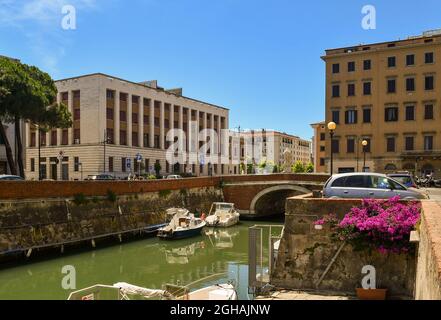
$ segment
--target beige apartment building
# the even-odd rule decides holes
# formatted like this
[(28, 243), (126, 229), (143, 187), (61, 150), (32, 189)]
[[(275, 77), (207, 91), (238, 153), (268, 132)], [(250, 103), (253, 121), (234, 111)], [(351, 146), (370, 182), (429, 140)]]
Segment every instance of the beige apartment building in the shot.
[[(326, 64), (326, 124), (332, 121), (337, 124), (333, 143), (334, 155), (334, 172), (362, 171), (363, 167), (363, 158), (366, 154), (366, 170), (378, 172), (390, 172), (400, 170), (412, 171), (418, 175), (433, 173), (437, 176), (441, 175), (441, 36), (440, 30), (403, 40), (326, 50), (326, 55), (322, 57)], [(326, 164), (329, 168), (331, 144), (328, 131), (326, 135)], [(369, 143), (365, 149), (360, 145), (364, 139)]]
[(326, 160), (326, 125), (325, 120), (321, 122), (312, 124), (311, 125), (314, 131), (314, 134), (312, 144), (313, 155), (312, 156), (314, 165), (314, 169), (315, 173), (324, 173), (328, 171), (325, 164)]
[[(73, 127), (68, 129), (57, 129), (40, 135), (40, 155), (42, 179), (65, 180), (79, 180), (95, 174), (110, 173), (122, 179), (132, 173), (153, 173), (155, 163), (160, 163), (162, 175), (174, 173), (191, 173), (197, 175), (218, 175), (231, 173), (228, 164), (198, 162), (190, 164), (186, 160), (181, 163), (169, 163), (166, 159), (166, 152), (171, 142), (166, 140), (167, 133), (171, 128), (182, 129), (188, 136), (191, 123), (197, 124), (197, 130), (212, 129), (218, 132), (223, 129), (228, 129), (229, 117), (229, 110), (223, 107), (182, 96), (182, 89), (165, 90), (157, 85), (157, 81), (137, 83), (98, 73), (56, 81), (58, 92), (58, 101), (67, 105), (73, 116)], [(39, 179), (38, 165), (39, 153), (37, 128), (31, 124), (27, 124), (26, 157), (27, 179)], [(189, 137), (185, 142), (188, 146)]]
[[(289, 169), (294, 164), (299, 161), (306, 165), (312, 161), (312, 154), (311, 141), (300, 138), (300, 137), (272, 130), (252, 130), (248, 131), (240, 132), (241, 142), (241, 162), (247, 161), (258, 165), (259, 163), (255, 159), (263, 158), (274, 161), (275, 165), (284, 166)], [(247, 152), (245, 147), (246, 143), (254, 145), (254, 150), (262, 151), (261, 155), (257, 156), (251, 153)], [(259, 144), (262, 146), (260, 150)]]

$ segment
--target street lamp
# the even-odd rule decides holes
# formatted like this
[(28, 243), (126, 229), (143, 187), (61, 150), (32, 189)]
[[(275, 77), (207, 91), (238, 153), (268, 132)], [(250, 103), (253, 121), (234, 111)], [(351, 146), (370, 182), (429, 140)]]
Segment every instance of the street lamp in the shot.
[(330, 132), (331, 144), (331, 166), (330, 170), (331, 176), (333, 173), (333, 152), (334, 154), (333, 145), (333, 139), (335, 131), (337, 126), (335, 122), (329, 122), (327, 126)]
[(363, 150), (364, 159), (363, 164), (363, 172), (366, 172), (366, 148), (368, 145), (369, 144), (367, 140), (363, 140), (362, 142)]

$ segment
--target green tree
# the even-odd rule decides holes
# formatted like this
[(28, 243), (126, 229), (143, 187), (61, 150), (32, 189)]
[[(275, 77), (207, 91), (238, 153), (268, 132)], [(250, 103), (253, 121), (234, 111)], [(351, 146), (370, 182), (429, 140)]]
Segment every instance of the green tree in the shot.
[[(0, 58), (0, 120), (10, 123), (14, 123), (15, 129), (15, 137), (17, 144), (17, 161), (19, 174), (24, 177), (23, 148), (21, 134), (21, 121), (24, 120), (38, 125), (39, 130), (48, 130), (51, 128), (66, 128), (72, 126), (71, 114), (66, 106), (61, 104), (56, 104), (57, 90), (54, 82), (48, 74), (43, 72), (35, 67), (26, 65), (14, 60), (6, 58)], [(11, 171), (17, 173), (17, 169), (13, 163), (12, 153), (6, 150), (9, 164)], [(0, 133), (4, 139), (5, 137), (3, 125), (0, 125)], [(6, 149), (9, 142), (6, 137)]]
[(293, 165), (292, 170), (292, 172), (295, 173), (305, 173), (305, 168), (304, 164), (300, 161), (298, 161)]
[(160, 172), (162, 168), (159, 161), (157, 162), (155, 162), (154, 169), (156, 173), (157, 178), (158, 177), (160, 176)]
[(305, 169), (306, 173), (313, 173), (314, 171), (314, 167), (313, 163), (310, 162), (310, 164), (309, 162)]

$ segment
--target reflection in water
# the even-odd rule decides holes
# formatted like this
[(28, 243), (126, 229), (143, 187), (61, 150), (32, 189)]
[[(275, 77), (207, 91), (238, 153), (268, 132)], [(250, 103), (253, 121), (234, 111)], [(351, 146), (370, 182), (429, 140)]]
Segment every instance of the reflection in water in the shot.
[(72, 255), (67, 255), (54, 259), (11, 267), (0, 271), (0, 299), (66, 299), (71, 291), (62, 290), (61, 283), (64, 276), (61, 272), (62, 267), (66, 265), (73, 265), (76, 270), (77, 289), (86, 287), (96, 284), (112, 284), (118, 282), (126, 282), (139, 286), (160, 290), (165, 283), (187, 285), (214, 274), (225, 273), (225, 275), (216, 278), (198, 282), (194, 289), (232, 280), (236, 283), (240, 299), (248, 299), (248, 265), (248, 228), (255, 223), (242, 223), (234, 227), (227, 229), (206, 229), (202, 236), (189, 239), (169, 242), (156, 239), (156, 238), (127, 243), (120, 245)]

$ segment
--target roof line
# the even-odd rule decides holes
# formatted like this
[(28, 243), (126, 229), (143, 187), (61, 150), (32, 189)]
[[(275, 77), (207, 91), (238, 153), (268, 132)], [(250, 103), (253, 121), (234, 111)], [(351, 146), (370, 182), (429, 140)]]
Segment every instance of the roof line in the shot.
[(217, 105), (200, 100), (192, 98), (182, 95), (178, 95), (172, 92), (156, 88), (149, 87), (140, 83), (139, 83), (110, 75), (98, 72), (96, 73), (92, 73), (78, 76), (55, 80), (55, 82), (67, 81), (82, 78), (94, 76), (102, 76), (111, 78), (122, 81), (139, 86), (157, 91), (163, 93), (190, 100), (196, 102), (205, 104), (216, 108), (223, 109), (228, 111), (231, 110), (227, 108), (222, 106)]

